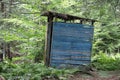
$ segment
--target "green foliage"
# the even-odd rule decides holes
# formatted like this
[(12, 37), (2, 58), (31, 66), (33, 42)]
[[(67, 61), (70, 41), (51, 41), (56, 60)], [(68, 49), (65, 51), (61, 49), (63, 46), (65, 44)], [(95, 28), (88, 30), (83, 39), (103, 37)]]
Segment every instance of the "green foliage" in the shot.
[(45, 64), (41, 63), (27, 63), (15, 64), (5, 61), (2, 63), (0, 63), (0, 75), (1, 75), (7, 79), (7, 80), (11, 80), (19, 78), (17, 79), (24, 79), (28, 78), (30, 80), (40, 80), (45, 77), (47, 77), (45, 76), (49, 77), (55, 76), (61, 79), (65, 78), (67, 75), (76, 71), (75, 69), (68, 70), (66, 69), (60, 69), (62, 70), (51, 68), (49, 66), (49, 68), (43, 65)]
[[(32, 54), (37, 58), (43, 59), (44, 47), (45, 40), (46, 26), (46, 18), (41, 17), (40, 14), (44, 11), (48, 10), (53, 11), (70, 14), (78, 16), (87, 18), (91, 18), (95, 19), (99, 21), (95, 26), (95, 33), (94, 40), (93, 53), (96, 53), (102, 51), (105, 53), (119, 53), (120, 49), (120, 38), (119, 40), (120, 34), (120, 14), (120, 5), (119, 0), (110, 1), (108, 0), (61, 0), (63, 1), (57, 0), (45, 0), (47, 1), (41, 0), (36, 0), (32, 1), (28, 0), (19, 0), (11, 2), (8, 0), (4, 0), (3, 2), (7, 3), (10, 5), (6, 5), (6, 10), (9, 10), (4, 13), (0, 12), (0, 19), (1, 17), (0, 24), (0, 33), (1, 31), (0, 38), (1, 38), (7, 42), (14, 41), (18, 40), (16, 41), (20, 42), (20, 45), (16, 44), (17, 47), (19, 47), (19, 52), (28, 54)], [(1, 15), (1, 14), (6, 15), (6, 17)], [(15, 5), (11, 5), (12, 2)]]
[(103, 53), (99, 53), (98, 55), (94, 56), (92, 62), (94, 65), (98, 70), (120, 70), (120, 54), (119, 53), (115, 55), (109, 54), (111, 55)]
[(119, 53), (120, 47), (120, 38), (119, 40), (120, 36), (120, 28), (119, 30), (120, 26), (120, 25), (117, 25), (118, 23), (117, 24), (113, 23), (108, 23), (104, 24), (101, 24), (98, 29), (97, 27), (95, 31), (95, 35), (94, 38), (95, 36), (94, 47), (93, 45), (94, 49), (94, 53), (96, 53), (102, 51), (105, 53), (112, 53), (110, 54), (115, 53)]
[[(27, 78), (33, 80), (40, 80), (42, 77), (47, 76), (59, 76), (59, 78), (64, 78), (63, 76), (67, 74), (73, 72), (70, 70), (61, 70), (50, 68), (45, 67), (42, 63), (34, 63), (33, 64), (33, 59), (36, 62), (42, 62), (43, 60), (43, 56), (45, 44), (46, 24), (47, 19), (39, 15), (43, 12), (47, 10), (70, 14), (77, 16), (94, 19), (98, 20), (98, 21), (95, 25), (94, 39), (93, 50), (94, 56), (93, 60), (93, 64), (95, 65), (97, 69), (106, 70), (116, 70), (120, 69), (120, 57), (116, 57), (120, 55), (115, 53), (120, 53), (120, 8), (120, 4), (119, 0), (3, 0), (3, 2), (8, 3), (4, 5), (7, 11), (3, 12), (2, 13), (0, 9), (0, 39), (4, 40), (6, 42), (14, 42), (12, 43), (18, 42), (14, 45), (16, 46), (11, 46), (12, 49), (21, 53), (24, 54), (24, 57), (20, 58), (13, 59), (13, 62), (19, 60), (23, 60), (21, 64), (15, 64), (6, 61), (2, 63), (0, 63), (0, 75), (3, 75), (7, 80), (11, 80), (11, 78), (15, 78), (23, 79), (27, 80)], [(95, 55), (95, 54), (100, 52), (104, 52), (97, 55)], [(10, 1), (14, 1), (11, 3), (15, 4), (13, 5), (12, 6)], [(31, 61), (32, 61), (31, 63), (26, 63)], [(116, 54), (117, 55), (112, 55), (112, 54)], [(111, 55), (107, 55), (110, 54), (111, 52)]]

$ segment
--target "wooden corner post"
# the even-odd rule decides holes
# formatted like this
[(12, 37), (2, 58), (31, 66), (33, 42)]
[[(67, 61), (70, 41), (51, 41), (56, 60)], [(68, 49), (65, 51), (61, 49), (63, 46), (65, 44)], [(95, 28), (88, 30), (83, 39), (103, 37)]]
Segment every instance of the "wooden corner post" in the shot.
[(46, 38), (47, 36), (45, 46), (45, 65), (49, 66), (50, 62), (50, 56), (51, 48), (52, 36), (53, 22), (53, 17), (52, 16), (48, 16), (48, 20), (47, 33)]

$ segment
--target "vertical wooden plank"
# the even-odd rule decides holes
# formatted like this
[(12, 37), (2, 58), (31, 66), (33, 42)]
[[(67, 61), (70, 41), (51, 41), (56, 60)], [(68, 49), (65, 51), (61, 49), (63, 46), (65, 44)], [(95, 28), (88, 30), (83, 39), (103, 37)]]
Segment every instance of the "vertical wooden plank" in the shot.
[(80, 20), (80, 24), (84, 23), (83, 22), (83, 20)]
[(91, 21), (91, 25), (94, 26), (94, 22), (96, 21)]
[[(94, 35), (94, 28), (93, 29), (92, 33), (93, 31), (92, 35), (91, 39), (92, 37), (91, 44), (91, 50), (90, 48), (91, 51), (90, 58), (92, 58), (93, 47)], [(96, 22), (94, 21), (92, 21), (91, 24), (92, 27), (94, 27), (94, 23)], [(90, 60), (90, 64), (92, 61), (93, 60)]]
[(50, 56), (51, 48), (52, 36), (53, 22), (53, 17), (52, 16), (48, 16), (48, 20), (47, 33), (46, 38), (47, 36), (45, 46), (45, 53), (44, 57), (45, 61), (45, 65), (49, 66), (50, 62)]

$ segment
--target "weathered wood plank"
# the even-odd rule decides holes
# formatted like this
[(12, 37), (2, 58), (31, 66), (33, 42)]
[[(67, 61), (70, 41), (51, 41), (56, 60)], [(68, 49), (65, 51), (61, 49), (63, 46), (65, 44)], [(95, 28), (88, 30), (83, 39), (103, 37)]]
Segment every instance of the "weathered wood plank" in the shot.
[(61, 35), (57, 36), (59, 35), (54, 35), (54, 38), (53, 39), (57, 42), (61, 42), (61, 41), (66, 42), (70, 41), (68, 42), (84, 42), (82, 43), (87, 42), (89, 42), (90, 43), (92, 39), (89, 37), (83, 37), (73, 36), (75, 37), (71, 36), (64, 36), (66, 35), (62, 36)]
[(93, 19), (83, 18), (79, 17), (67, 14), (58, 13), (50, 11), (48, 11), (43, 13), (42, 12), (42, 16), (48, 16), (46, 17), (52, 16), (56, 18), (62, 19), (66, 21), (69, 20), (77, 20), (86, 21), (90, 21), (92, 24), (93, 26), (94, 22), (98, 21)]
[(90, 56), (85, 57), (87, 56), (61, 56), (57, 57), (59, 56), (55, 56), (51, 58), (53, 59), (51, 60), (57, 60), (55, 61), (64, 60), (77, 60), (79, 61), (84, 60), (82, 61), (87, 60), (89, 61), (90, 60)]
[(67, 65), (72, 64), (72, 65), (76, 64), (80, 65), (81, 64), (89, 64), (90, 62), (91, 61), (83, 60), (79, 61), (73, 60), (63, 60), (55, 61), (56, 60), (52, 61), (53, 65), (54, 63), (65, 64), (69, 64)]
[[(58, 25), (61, 23), (56, 24), (58, 23), (54, 23), (55, 26), (58, 26), (56, 27), (54, 27), (54, 32), (53, 30), (54, 34), (52, 35), (56, 36), (55, 35), (60, 36), (64, 36), (68, 37), (66, 36), (75, 37), (87, 37), (91, 38), (92, 37), (93, 27), (87, 28), (89, 27), (80, 27), (83, 25), (79, 26), (79, 24), (74, 24), (76, 25), (71, 24), (71, 25), (72, 25), (74, 26), (69, 26), (70, 24), (66, 23), (67, 26), (65, 26), (62, 22), (61, 24), (63, 25)], [(62, 26), (62, 27), (61, 28), (61, 26)], [(77, 26), (77, 27), (76, 28), (76, 26)], [(58, 32), (59, 32), (59, 33), (58, 34)]]

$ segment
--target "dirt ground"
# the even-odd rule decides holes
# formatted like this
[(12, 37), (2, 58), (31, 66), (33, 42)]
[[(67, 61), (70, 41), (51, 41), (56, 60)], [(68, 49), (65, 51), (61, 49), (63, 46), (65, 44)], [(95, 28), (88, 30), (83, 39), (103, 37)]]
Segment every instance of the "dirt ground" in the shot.
[[(67, 80), (120, 80), (120, 71), (95, 71), (93, 72), (93, 71), (90, 72), (89, 73), (77, 72), (68, 76)], [(61, 79), (58, 78), (58, 77), (54, 76), (53, 77), (45, 77), (42, 80), (61, 80)], [(2, 76), (0, 76), (0, 80), (6, 80)], [(62, 80), (63, 80), (63, 79)]]
[(92, 72), (91, 70), (91, 72), (87, 74), (82, 72), (77, 72), (74, 74), (70, 76), (69, 76), (68, 80), (120, 80), (120, 71), (100, 71)]
[[(93, 71), (95, 72), (92, 71), (88, 73), (78, 72), (77, 72), (73, 74), (68, 76), (67, 80), (120, 80), (120, 71)], [(60, 79), (57, 77), (45, 78), (45, 77), (41, 80), (62, 80), (64, 79)], [(66, 80), (66, 79), (65, 78), (65, 80)]]

